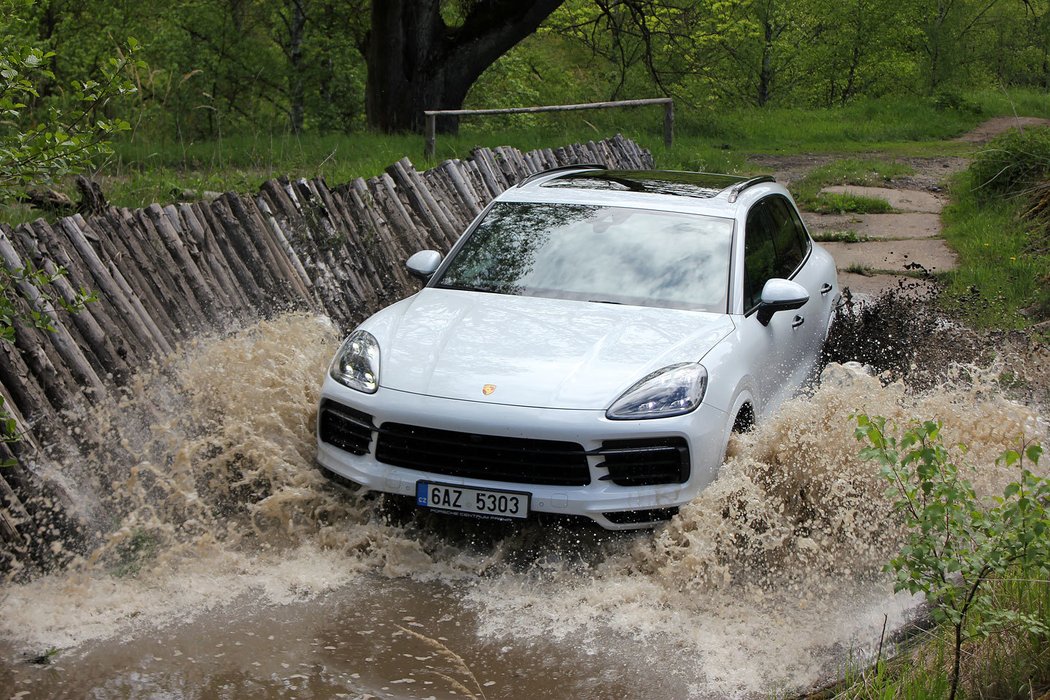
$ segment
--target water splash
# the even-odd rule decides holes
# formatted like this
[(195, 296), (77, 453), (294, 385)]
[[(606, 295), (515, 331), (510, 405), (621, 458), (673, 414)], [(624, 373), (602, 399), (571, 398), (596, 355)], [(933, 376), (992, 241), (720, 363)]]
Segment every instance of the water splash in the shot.
[(205, 339), (141, 373), (119, 402), (99, 408), (89, 450), (63, 466), (92, 530), (91, 547), (68, 571), (4, 588), (0, 607), (0, 635), (25, 650), (79, 646), (92, 639), (133, 638), (146, 630), (198, 618), (247, 599), (269, 606), (349, 594), (361, 580), (381, 589), (384, 580), (430, 581), (453, 591), (464, 611), (473, 612), (481, 642), (506, 638), (558, 640), (574, 648), (596, 648), (675, 675), (698, 696), (745, 696), (803, 688), (834, 674), (841, 658), (876, 646), (885, 615), (891, 630), (904, 624), (916, 605), (909, 596), (895, 596), (881, 569), (902, 537), (873, 464), (858, 460), (851, 415), (861, 412), (883, 415), (898, 423), (938, 416), (946, 441), (969, 444), (968, 463), (981, 466), (971, 475), (984, 494), (994, 493), (1012, 475), (993, 465), (997, 454), (1020, 438), (1046, 435), (1036, 410), (1003, 397), (1000, 368), (954, 367), (937, 388), (921, 391), (841, 365), (830, 365), (818, 390), (786, 405), (777, 417), (736, 441), (718, 479), (667, 525), (653, 532), (625, 534), (490, 524), (431, 516), (391, 517), (376, 499), (331, 484), (313, 466), (316, 391), (339, 338), (329, 323), (317, 317), (289, 314), (222, 339)]

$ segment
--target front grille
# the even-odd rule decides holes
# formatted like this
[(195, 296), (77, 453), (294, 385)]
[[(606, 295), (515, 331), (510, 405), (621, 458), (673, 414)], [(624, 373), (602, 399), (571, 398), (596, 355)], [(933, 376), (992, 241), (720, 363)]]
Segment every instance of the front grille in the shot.
[(376, 461), (396, 466), (443, 475), (530, 484), (580, 486), (591, 482), (586, 455), (581, 445), (567, 442), (492, 436), (442, 430), (385, 422), (380, 428), (376, 449)]
[(318, 418), (318, 427), (320, 440), (356, 455), (363, 455), (368, 452), (374, 427), (371, 416), (364, 413), (326, 399), (321, 405)]
[(622, 486), (634, 486), (682, 483), (688, 480), (690, 473), (690, 464), (688, 444), (683, 437), (630, 440), (615, 440), (605, 441), (597, 454), (606, 459), (597, 466), (607, 468), (610, 474), (602, 477)]
[(679, 514), (679, 507), (674, 507), (629, 511), (607, 512), (603, 513), (604, 517), (614, 524), (637, 524), (659, 522), (667, 521)]

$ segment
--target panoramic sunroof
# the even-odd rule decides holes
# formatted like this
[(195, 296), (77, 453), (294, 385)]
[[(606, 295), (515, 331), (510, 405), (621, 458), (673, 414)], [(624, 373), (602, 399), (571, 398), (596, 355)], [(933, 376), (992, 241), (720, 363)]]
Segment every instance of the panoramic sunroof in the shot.
[(548, 181), (541, 186), (546, 187), (635, 192), (670, 195), (697, 198), (710, 198), (727, 188), (746, 180), (748, 178), (717, 174), (684, 172), (648, 171), (594, 170), (567, 174)]

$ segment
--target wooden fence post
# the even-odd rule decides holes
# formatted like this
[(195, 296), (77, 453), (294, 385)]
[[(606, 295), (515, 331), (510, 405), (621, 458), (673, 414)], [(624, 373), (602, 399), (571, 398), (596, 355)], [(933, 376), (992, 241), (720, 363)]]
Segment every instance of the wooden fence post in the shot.
[(435, 155), (436, 145), (436, 113), (425, 112), (426, 121), (425, 128), (425, 144), (424, 157), (428, 160), (433, 159)]
[(664, 104), (664, 146), (669, 149), (673, 146), (674, 119), (674, 102), (670, 100)]

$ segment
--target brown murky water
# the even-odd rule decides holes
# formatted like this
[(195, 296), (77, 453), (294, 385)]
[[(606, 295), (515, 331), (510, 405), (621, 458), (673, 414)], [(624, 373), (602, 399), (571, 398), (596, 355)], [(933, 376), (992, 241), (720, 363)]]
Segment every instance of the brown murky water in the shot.
[(654, 532), (611, 534), (591, 528), (520, 526), (390, 512), (379, 501), (326, 482), (312, 466), (315, 391), (338, 338), (324, 319), (290, 314), (222, 340), (205, 341), (143, 374), (122, 403), (99, 409), (96, 448), (61, 465), (62, 479), (76, 486), (78, 506), (96, 529), (92, 546), (66, 571), (0, 589), (0, 698), (306, 697), (481, 698), (764, 697), (799, 691), (836, 676), (848, 659), (865, 659), (878, 646), (884, 623), (892, 634), (916, 614), (912, 598), (894, 594), (881, 569), (900, 537), (873, 465), (858, 460), (850, 416), (860, 410), (901, 421), (937, 416), (948, 442), (969, 442), (968, 462), (982, 466), (970, 476), (989, 494), (1012, 476), (993, 465), (996, 455), (1024, 435), (1044, 437), (1046, 428), (1034, 409), (1009, 401), (971, 369), (939, 389), (920, 394), (832, 364), (818, 392), (787, 405), (778, 417), (738, 443), (716, 482), (669, 524)]

